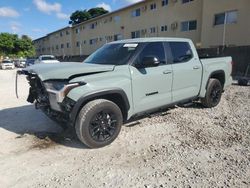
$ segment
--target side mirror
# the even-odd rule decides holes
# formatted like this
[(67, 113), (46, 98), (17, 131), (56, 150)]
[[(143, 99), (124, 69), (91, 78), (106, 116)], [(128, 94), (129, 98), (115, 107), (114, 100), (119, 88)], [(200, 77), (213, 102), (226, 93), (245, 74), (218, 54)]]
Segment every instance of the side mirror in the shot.
[(141, 68), (154, 67), (158, 66), (160, 63), (159, 59), (157, 57), (151, 56), (147, 56), (143, 58), (141, 63), (136, 66), (137, 68)]

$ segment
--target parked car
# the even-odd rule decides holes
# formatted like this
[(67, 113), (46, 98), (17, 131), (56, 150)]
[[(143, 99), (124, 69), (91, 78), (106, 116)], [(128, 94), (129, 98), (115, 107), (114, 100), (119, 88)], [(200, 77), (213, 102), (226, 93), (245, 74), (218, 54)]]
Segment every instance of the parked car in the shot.
[(37, 65), (24, 69), (18, 73), (27, 75), (31, 87), (29, 96), (27, 101), (33, 103), (50, 117), (56, 120), (64, 120), (74, 127), (79, 140), (92, 149), (105, 146), (113, 142), (119, 134), (122, 124), (133, 119), (179, 104), (189, 103), (195, 101), (200, 101), (204, 107), (211, 108), (217, 106), (220, 102), (222, 93), (232, 82), (231, 71), (232, 73), (232, 58), (228, 57), (205, 59), (199, 59), (194, 45), (191, 40), (187, 39), (167, 38), (147, 38), (143, 39), (133, 39), (113, 42), (105, 45), (90, 56), (82, 64), (76, 63), (65, 63), (57, 64)]
[(26, 66), (26, 60), (24, 59), (17, 59), (13, 60), (13, 61), (15, 65), (15, 67), (21, 68), (25, 68)]
[(37, 60), (36, 59), (35, 64), (46, 63), (44, 64), (53, 63), (59, 63), (59, 61), (52, 55), (42, 55), (40, 56), (39, 56)]
[(24, 68), (28, 65), (26, 65), (26, 60), (19, 60), (19, 66), (17, 67)]
[(37, 59), (27, 59), (26, 64), (28, 66), (34, 65), (36, 60)]
[(10, 60), (3, 60), (1, 64), (1, 69), (5, 70), (6, 69), (14, 69), (15, 67), (14, 62)]

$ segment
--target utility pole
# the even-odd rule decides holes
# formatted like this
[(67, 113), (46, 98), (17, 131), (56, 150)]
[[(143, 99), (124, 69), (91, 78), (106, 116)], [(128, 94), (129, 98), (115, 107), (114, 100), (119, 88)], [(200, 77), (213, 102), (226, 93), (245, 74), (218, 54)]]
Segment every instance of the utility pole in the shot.
[(224, 26), (223, 29), (223, 42), (222, 44), (223, 48), (223, 52), (225, 48), (226, 38), (226, 30), (227, 18), (227, 14), (229, 13), (225, 12)]
[(80, 42), (80, 50), (79, 54), (81, 57), (82, 53), (82, 42)]

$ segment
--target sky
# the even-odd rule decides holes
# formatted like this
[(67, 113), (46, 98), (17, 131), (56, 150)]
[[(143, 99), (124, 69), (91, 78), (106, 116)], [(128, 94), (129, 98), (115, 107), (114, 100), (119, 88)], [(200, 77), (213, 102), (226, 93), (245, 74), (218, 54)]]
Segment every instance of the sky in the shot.
[(82, 10), (89, 9), (95, 7), (102, 7), (109, 11), (113, 11), (123, 7), (141, 1), (139, 0), (0, 0), (0, 32), (8, 32), (13, 34), (24, 35), (24, 34), (29, 36), (33, 39), (36, 39), (61, 28), (68, 26), (70, 14), (77, 10)]

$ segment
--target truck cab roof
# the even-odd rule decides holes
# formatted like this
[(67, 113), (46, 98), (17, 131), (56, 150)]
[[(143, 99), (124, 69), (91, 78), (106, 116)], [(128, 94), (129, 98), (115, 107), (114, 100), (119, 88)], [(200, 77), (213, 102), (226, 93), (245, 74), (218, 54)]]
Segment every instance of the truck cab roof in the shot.
[(109, 43), (111, 44), (128, 43), (138, 43), (155, 42), (172, 42), (170, 41), (177, 42), (193, 42), (189, 39), (185, 38), (177, 38), (161, 37), (154, 37), (150, 38), (141, 38), (129, 39), (121, 40)]

